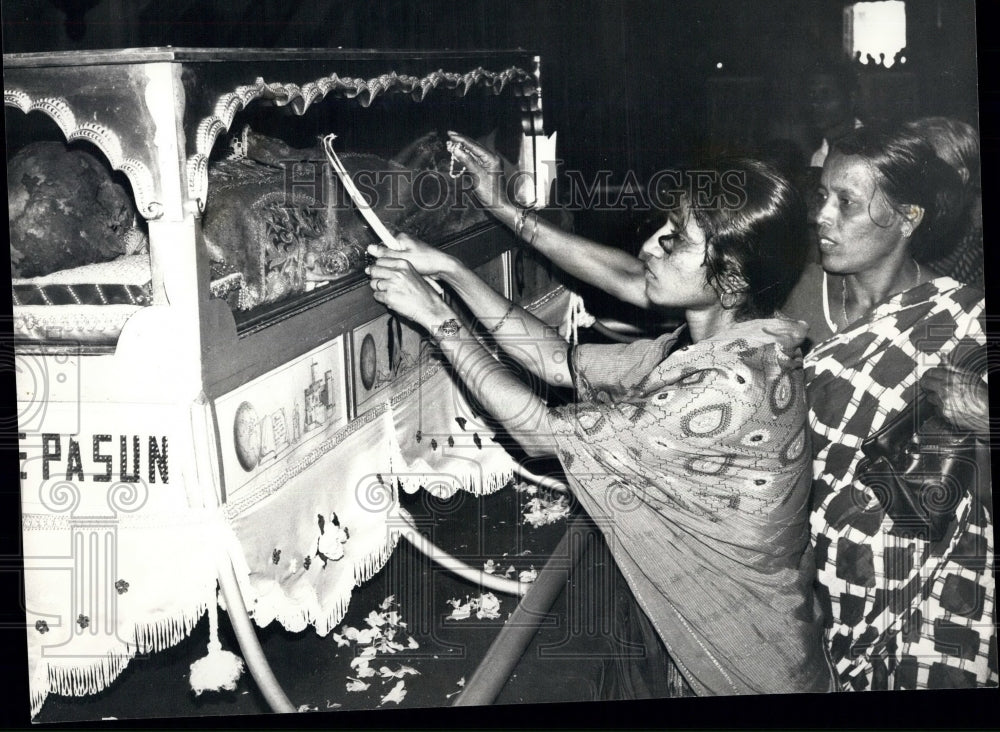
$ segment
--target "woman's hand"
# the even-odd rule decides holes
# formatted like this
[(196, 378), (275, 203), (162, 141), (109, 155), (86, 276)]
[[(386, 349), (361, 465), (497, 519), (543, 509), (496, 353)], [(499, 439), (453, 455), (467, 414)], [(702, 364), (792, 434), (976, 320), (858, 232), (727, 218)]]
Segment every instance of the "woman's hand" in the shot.
[(989, 434), (989, 417), (988, 388), (977, 373), (947, 363), (927, 371), (921, 379), (921, 386), (928, 394), (929, 401), (940, 409), (942, 416), (955, 427), (974, 432), (985, 439)]
[(427, 244), (404, 233), (400, 233), (395, 237), (402, 249), (394, 250), (380, 244), (372, 244), (367, 247), (367, 254), (377, 258), (390, 257), (407, 261), (419, 274), (432, 277), (437, 277), (455, 265), (454, 258)]
[(370, 286), (373, 291), (373, 298), (395, 312), (417, 323), (430, 332), (445, 320), (454, 315), (438, 295), (407, 260), (391, 256), (383, 256), (364, 270), (371, 277)]
[(448, 150), (473, 178), (475, 194), (487, 209), (494, 209), (510, 203), (506, 193), (503, 160), (499, 155), (488, 150), (469, 138), (458, 133), (449, 131)]
[(787, 356), (794, 357), (803, 343), (809, 330), (809, 325), (805, 321), (782, 318), (775, 318), (767, 321), (761, 330), (775, 337), (778, 345)]

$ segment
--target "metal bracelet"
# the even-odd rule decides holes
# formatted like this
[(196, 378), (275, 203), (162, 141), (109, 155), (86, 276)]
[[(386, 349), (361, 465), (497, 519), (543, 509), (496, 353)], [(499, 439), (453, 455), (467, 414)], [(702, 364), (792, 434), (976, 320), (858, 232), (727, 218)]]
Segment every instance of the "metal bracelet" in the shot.
[(520, 238), (526, 219), (529, 209), (525, 208), (520, 208), (516, 217), (513, 230), (515, 237)]
[(533, 221), (533, 227), (530, 239), (529, 240), (529, 245), (533, 247), (535, 243), (535, 241), (538, 231), (538, 216), (537, 212), (534, 212)]
[(494, 326), (487, 331), (487, 332), (491, 334), (496, 333), (508, 318), (514, 309), (515, 307), (515, 303), (511, 302), (506, 312)]

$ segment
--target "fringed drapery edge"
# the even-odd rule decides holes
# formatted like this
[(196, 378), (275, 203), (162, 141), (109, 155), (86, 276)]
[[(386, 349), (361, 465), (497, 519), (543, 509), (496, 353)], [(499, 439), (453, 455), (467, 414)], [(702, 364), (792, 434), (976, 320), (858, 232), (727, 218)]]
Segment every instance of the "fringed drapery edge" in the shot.
[[(286, 631), (299, 632), (312, 625), (318, 635), (325, 636), (340, 623), (347, 612), (354, 588), (369, 580), (386, 565), (399, 540), (400, 534), (399, 529), (390, 529), (383, 545), (355, 560), (351, 566), (352, 586), (337, 597), (322, 604), (317, 596), (306, 606), (293, 607), (293, 602), (282, 592), (277, 602), (267, 597), (246, 598), (250, 616), (259, 627), (265, 627), (273, 621), (278, 622)], [(324, 611), (322, 606), (328, 604), (330, 609)]]
[[(194, 611), (182, 614), (179, 619), (175, 616), (159, 622), (135, 627), (133, 643), (123, 643), (119, 651), (110, 651), (87, 666), (77, 664), (71, 667), (60, 667), (42, 659), (44, 680), (37, 678), (31, 680), (30, 699), (30, 713), (33, 718), (40, 712), (49, 694), (53, 693), (65, 696), (85, 696), (98, 693), (109, 687), (137, 655), (158, 652), (174, 646), (189, 636), (207, 609), (207, 605), (199, 604)], [(44, 688), (37, 688), (39, 683), (44, 684)]]
[[(453, 474), (449, 474), (456, 488), (478, 497), (490, 495), (511, 484), (515, 475), (513, 468), (504, 468), (499, 470), (491, 471), (483, 477), (471, 471), (461, 476)], [(412, 474), (421, 472), (414, 466), (409, 472), (394, 476), (402, 490), (410, 494), (414, 493), (421, 489), (426, 489), (427, 485), (426, 480)], [(444, 498), (451, 496), (437, 496)]]

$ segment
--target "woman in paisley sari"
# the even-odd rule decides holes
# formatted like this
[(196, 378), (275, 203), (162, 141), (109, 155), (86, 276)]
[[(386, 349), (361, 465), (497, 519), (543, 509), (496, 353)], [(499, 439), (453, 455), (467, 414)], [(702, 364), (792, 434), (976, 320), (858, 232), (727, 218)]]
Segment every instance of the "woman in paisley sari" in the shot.
[[(803, 336), (800, 324), (775, 317), (775, 310), (796, 280), (805, 255), (804, 206), (792, 187), (770, 167), (753, 161), (732, 161), (717, 168), (714, 195), (726, 171), (742, 175), (744, 197), (728, 205), (717, 196), (713, 206), (697, 206), (685, 198), (642, 247), (645, 289), (652, 304), (684, 309), (686, 321), (677, 331), (636, 343), (569, 347), (548, 325), (492, 290), (452, 257), (405, 236), (400, 252), (377, 246), (368, 249), (378, 260), (368, 269), (375, 299), (427, 329), (474, 397), (530, 455), (555, 454), (560, 459), (574, 494), (600, 528), (640, 608), (631, 620), (643, 626), (637, 635), (665, 645), (670, 659), (649, 645), (635, 664), (647, 692), (708, 695), (829, 691), (833, 682), (822, 648), (820, 620), (813, 614), (813, 562), (808, 544), (809, 451), (802, 374), (796, 350)], [(551, 384), (576, 387), (576, 402), (552, 409), (457, 321), (455, 313), (420, 276), (437, 277), (462, 299), (494, 342), (527, 370)], [(623, 602), (614, 594), (606, 602)]]
[(846, 690), (972, 687), (997, 684), (991, 508), (987, 476), (981, 471), (976, 484), (957, 486), (943, 502), (949, 507), (947, 534), (935, 542), (925, 527), (902, 517), (857, 475), (863, 441), (892, 420), (923, 388), (931, 392), (947, 418), (966, 429), (986, 430), (986, 379), (960, 367), (984, 345), (982, 292), (922, 266), (949, 227), (948, 211), (957, 194), (958, 180), (924, 140), (906, 131), (865, 127), (841, 140), (823, 167), (817, 223), (822, 261), (821, 283), (805, 289), (801, 283), (793, 303), (811, 301), (811, 307), (785, 309), (830, 337), (816, 345), (805, 358), (814, 458), (814, 491), (811, 524), (818, 569), (818, 592), (827, 619), (826, 638), (840, 684)]
[[(853, 479), (864, 439), (892, 420), (921, 389), (949, 423), (989, 441), (987, 392), (984, 377), (961, 364), (981, 360), (983, 293), (917, 263), (943, 258), (954, 227), (950, 212), (960, 211), (961, 179), (914, 130), (890, 130), (873, 125), (850, 133), (824, 165), (819, 229), (823, 237), (821, 263), (808, 265), (781, 311), (809, 325), (807, 348), (819, 343), (806, 359), (816, 481), (812, 533), (817, 555), (819, 588), (826, 617), (826, 637), (843, 689), (944, 687), (997, 684), (990, 475), (981, 468), (976, 485), (966, 486), (951, 524), (952, 542), (942, 550), (918, 539), (906, 540), (906, 527), (896, 526), (869, 489)], [(562, 232), (541, 221), (529, 243), (570, 274), (632, 304), (650, 307), (640, 261), (626, 251)], [(497, 180), (498, 161), (464, 137), (455, 135), (457, 158), (487, 182)], [(518, 217), (495, 185), (479, 182), (475, 190), (498, 219), (512, 226)]]

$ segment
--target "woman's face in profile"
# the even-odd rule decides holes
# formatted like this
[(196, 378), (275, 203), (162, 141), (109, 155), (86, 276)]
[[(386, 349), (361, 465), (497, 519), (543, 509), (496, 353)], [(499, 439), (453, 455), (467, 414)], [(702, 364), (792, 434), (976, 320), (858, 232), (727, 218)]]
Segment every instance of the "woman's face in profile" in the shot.
[(718, 304), (718, 295), (707, 282), (706, 251), (706, 236), (685, 208), (671, 213), (666, 224), (659, 228), (644, 242), (639, 256), (645, 265), (645, 292), (650, 301), (660, 306), (692, 309)]
[(890, 204), (878, 186), (873, 170), (865, 160), (857, 156), (834, 153), (828, 157), (823, 169), (818, 192), (819, 208), (816, 220), (822, 266), (828, 272), (840, 274), (852, 274), (874, 269), (882, 262), (889, 260), (907, 242), (902, 230), (905, 219)]

